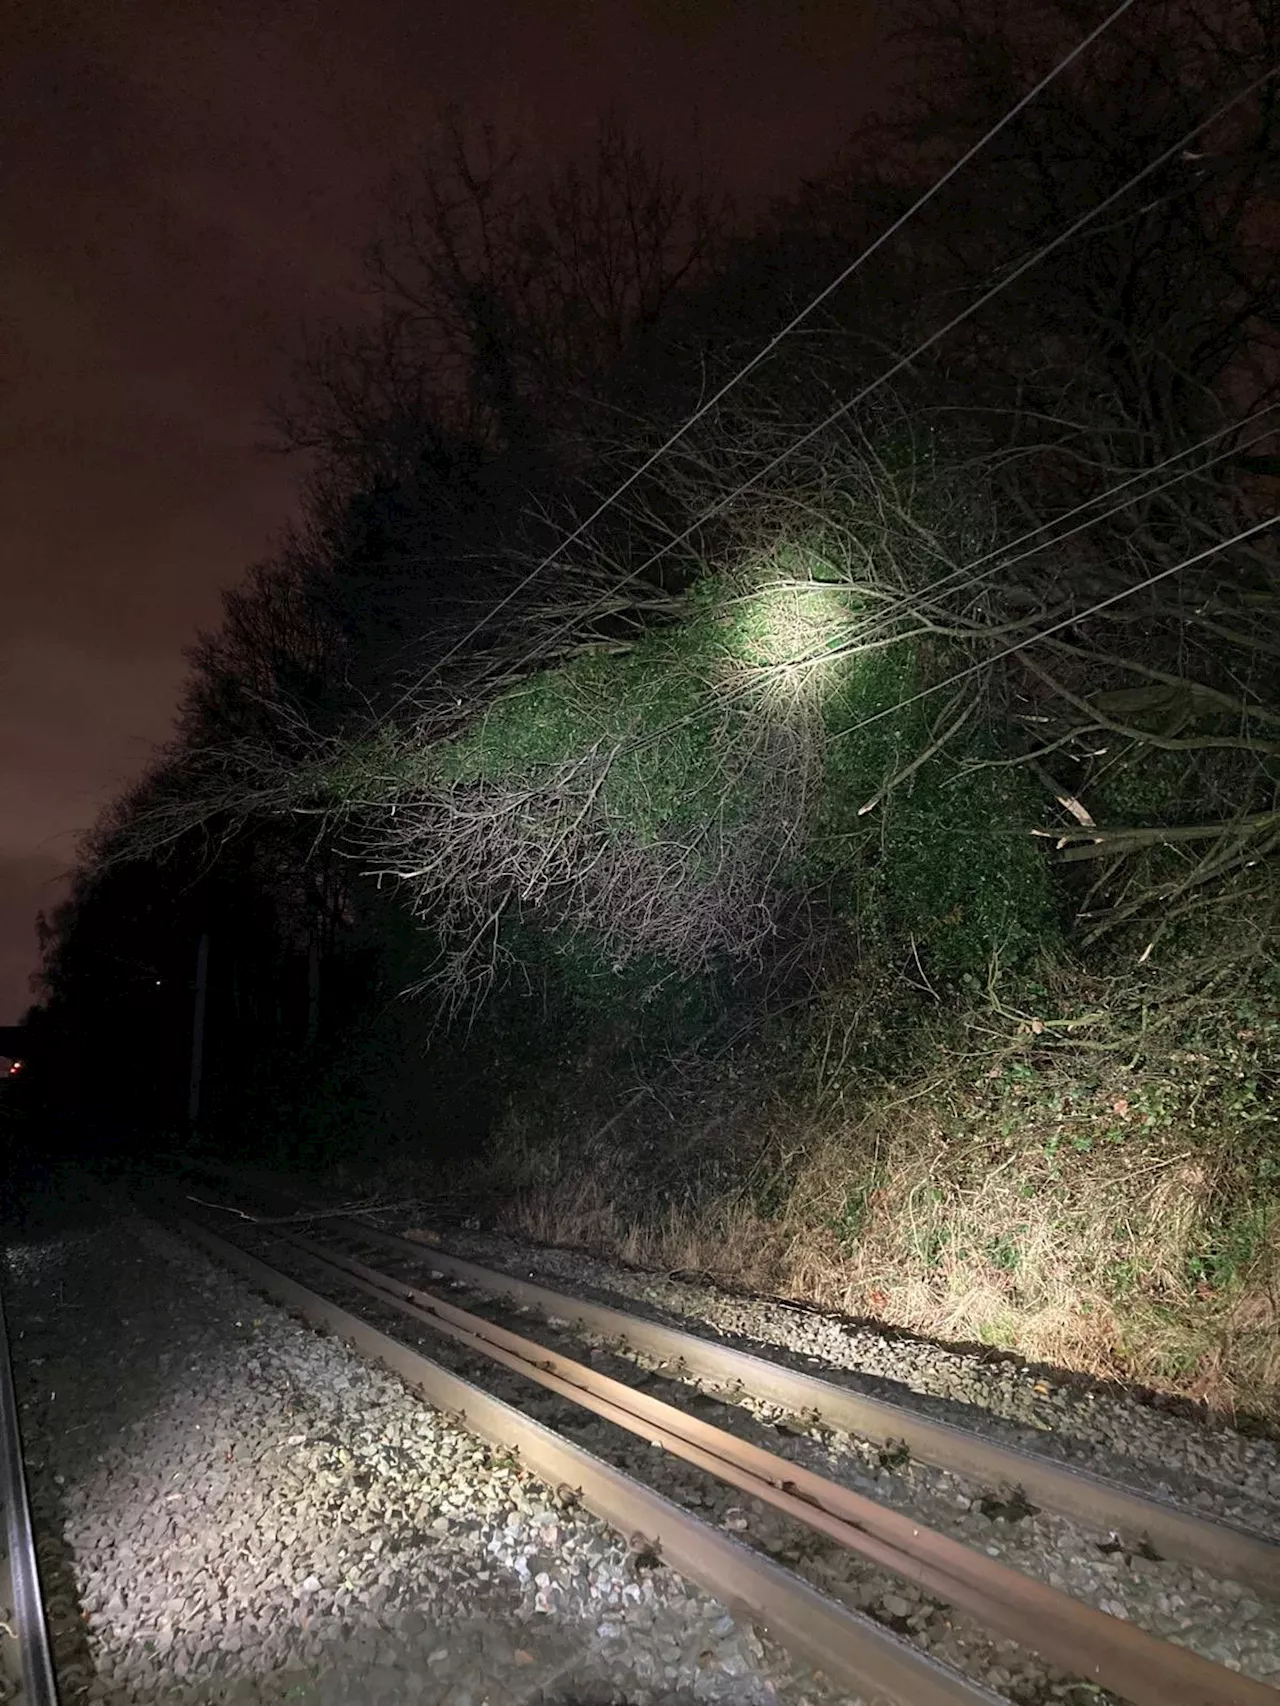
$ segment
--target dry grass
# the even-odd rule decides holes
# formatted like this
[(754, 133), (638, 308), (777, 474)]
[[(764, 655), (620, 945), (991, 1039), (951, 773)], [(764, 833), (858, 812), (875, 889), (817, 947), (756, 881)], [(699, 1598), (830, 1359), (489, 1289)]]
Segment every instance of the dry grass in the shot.
[(653, 1271), (699, 1275), (759, 1294), (784, 1296), (948, 1342), (978, 1343), (1094, 1377), (1134, 1382), (1202, 1401), (1217, 1413), (1280, 1421), (1280, 1131), (1276, 1103), (1279, 1027), (1271, 960), (1221, 974), (1180, 973), (1163, 1007), (1127, 973), (1114, 989), (1071, 968), (1011, 1004), (979, 991), (972, 1006), (931, 1019), (927, 1004), (893, 1002), (893, 989), (849, 979), (821, 1001), (717, 1051), (692, 1049), (645, 1064), (609, 1047), (552, 1064), (531, 1093), (515, 1092), (464, 1178), (454, 1159), (443, 1185), (453, 1200), (539, 1243), (588, 1249)]
[(1280, 1421), (1280, 1224), (1273, 1222), (1242, 1268), (1215, 1287), (1190, 1279), (1221, 1186), (1212, 1168), (1188, 1153), (1173, 1131), (1135, 1147), (1119, 1144), (1064, 1160), (1034, 1123), (994, 1148), (988, 1135), (962, 1140), (899, 1108), (893, 1118), (823, 1135), (794, 1167), (785, 1199), (765, 1214), (740, 1190), (704, 1203), (647, 1208), (630, 1192), (618, 1195), (618, 1156), (588, 1158), (541, 1143), (535, 1177), (524, 1176), (507, 1197), (503, 1217), (511, 1229), (540, 1242), (589, 1248), (655, 1271), (696, 1274), (757, 1292), (794, 1298), (952, 1342), (979, 1342), (1091, 1376), (1133, 1381), (1200, 1400), (1221, 1414), (1247, 1413)]

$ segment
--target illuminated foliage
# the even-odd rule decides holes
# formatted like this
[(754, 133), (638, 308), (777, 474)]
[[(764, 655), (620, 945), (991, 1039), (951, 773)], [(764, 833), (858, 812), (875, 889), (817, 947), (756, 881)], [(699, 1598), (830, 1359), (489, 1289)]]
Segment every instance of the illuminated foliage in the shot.
[(340, 795), (385, 801), (360, 834), (368, 867), (397, 880), (444, 947), (429, 984), (451, 1007), (475, 1001), (527, 954), (531, 926), (565, 944), (579, 934), (616, 976), (643, 962), (653, 984), (777, 958), (803, 936), (809, 956), (857, 937), (863, 954), (914, 957), (942, 981), (981, 971), (993, 953), (1015, 960), (1056, 928), (1044, 855), (1031, 838), (1036, 799), (1024, 776), (970, 767), (992, 750), (978, 726), (931, 752), (931, 706), (893, 707), (956, 650), (938, 640), (926, 647), (878, 615), (865, 549), (854, 525), (846, 533), (749, 552), (739, 567), (695, 582), (683, 598), (681, 618), (620, 652), (583, 656), (498, 694), (464, 733), (428, 744), (384, 726), (372, 746), (341, 751), (332, 778)]

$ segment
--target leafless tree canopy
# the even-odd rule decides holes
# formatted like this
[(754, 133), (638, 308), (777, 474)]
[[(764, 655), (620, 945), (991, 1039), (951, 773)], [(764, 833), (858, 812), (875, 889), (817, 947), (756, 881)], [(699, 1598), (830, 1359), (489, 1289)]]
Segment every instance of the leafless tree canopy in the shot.
[(373, 311), (365, 326), (322, 336), (300, 369), (300, 396), (281, 418), (290, 442), (322, 453), (327, 466), (342, 468), (357, 485), (413, 471), (425, 440), (446, 428), (487, 444), (526, 447), (580, 416), (582, 400), (594, 394), (627, 349), (660, 321), (676, 294), (716, 265), (729, 235), (731, 211), (723, 194), (676, 177), (613, 119), (601, 123), (591, 157), (558, 169), (537, 166), (488, 127), (471, 137), (456, 117), (445, 126), (434, 150), (393, 185), (382, 233), (367, 252), (366, 278)]
[[(1171, 919), (1257, 889), (1278, 850), (1275, 543), (1263, 535), (1172, 574), (1175, 566), (1257, 523), (1274, 503), (1277, 300), (1276, 112), (1280, 25), (1272, 0), (1161, 0), (1130, 12), (1094, 52), (1031, 104), (867, 272), (833, 297), (543, 572), (551, 515), (583, 513), (758, 342), (767, 283), (773, 327), (937, 167), (981, 135), (1096, 17), (1094, 6), (1054, 0), (1027, 9), (926, 0), (912, 26), (923, 91), (904, 118), (861, 139), (847, 164), (734, 245), (723, 199), (675, 179), (610, 122), (587, 165), (540, 173), (494, 137), (448, 128), (436, 153), (396, 186), (383, 234), (368, 255), (369, 323), (318, 342), (286, 430), (319, 459), (310, 530), (228, 602), (225, 630), (201, 643), (181, 764), (131, 833), (151, 850), (198, 826), (295, 815), (403, 893), (441, 946), (433, 985), (452, 1011), (485, 989), (513, 953), (511, 926), (586, 932), (617, 965), (645, 956), (688, 972), (759, 956), (815, 898), (796, 876), (820, 800), (864, 721), (842, 728), (813, 684), (854, 681), (870, 660), (900, 656), (899, 684), (938, 691), (857, 802), (847, 846), (867, 858), (879, 823), (929, 766), (949, 766), (956, 790), (1001, 767), (1035, 777), (1043, 812), (1033, 826), (1063, 866), (1084, 932)], [(838, 590), (843, 604), (812, 652), (717, 667), (672, 650), (671, 692), (717, 757), (688, 765), (685, 810), (648, 812), (633, 794), (637, 748), (661, 748), (665, 724), (650, 704), (628, 724), (595, 702), (572, 737), (529, 763), (517, 728), (488, 768), (462, 775), (450, 761), (485, 740), (486, 721), (545, 675), (611, 659), (621, 664), (659, 632), (696, 626), (709, 596), (729, 611), (755, 572), (792, 554), (779, 583)], [(881, 390), (873, 381), (935, 327), (1008, 277), (1010, 286)], [(1042, 266), (1022, 262), (1167, 152), (1169, 158)], [(810, 424), (864, 391), (858, 408), (816, 439)], [(1246, 94), (1184, 148), (1177, 141), (1243, 89)]]

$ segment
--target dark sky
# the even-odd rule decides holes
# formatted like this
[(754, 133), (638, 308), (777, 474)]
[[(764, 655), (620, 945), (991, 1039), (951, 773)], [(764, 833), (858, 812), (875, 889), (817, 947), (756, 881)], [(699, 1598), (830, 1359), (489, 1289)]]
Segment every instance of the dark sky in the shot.
[(379, 187), (429, 133), (444, 106), (518, 134), (557, 159), (588, 144), (600, 114), (613, 109), (678, 165), (696, 151), (745, 198), (784, 189), (825, 162), (886, 84), (881, 7), (865, 0), (319, 0), (213, 4), (204, 0), (8, 0), (0, 72), (0, 521), (3, 576), (0, 633), (0, 1025), (28, 1005), (36, 909), (54, 904), (77, 838), (165, 735), (183, 670), (182, 650), (289, 514), (297, 467), (263, 451), (265, 407), (281, 390), (301, 323), (353, 312), (357, 252), (374, 227)]

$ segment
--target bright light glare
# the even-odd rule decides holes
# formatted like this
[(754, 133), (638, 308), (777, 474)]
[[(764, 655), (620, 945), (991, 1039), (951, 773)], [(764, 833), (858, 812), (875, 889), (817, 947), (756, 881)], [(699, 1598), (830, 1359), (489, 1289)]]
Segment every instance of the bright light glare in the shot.
[(745, 626), (750, 642), (747, 652), (748, 665), (757, 673), (757, 684), (766, 687), (769, 693), (787, 697), (817, 690), (827, 683), (838, 656), (836, 645), (848, 628), (850, 616), (847, 591), (838, 586), (816, 581), (790, 580), (762, 586), (748, 601)]
[(838, 631), (847, 623), (849, 614), (843, 589), (823, 582), (789, 582), (764, 587), (751, 599), (753, 635), (757, 636), (762, 662), (773, 665), (800, 665), (822, 661)]

